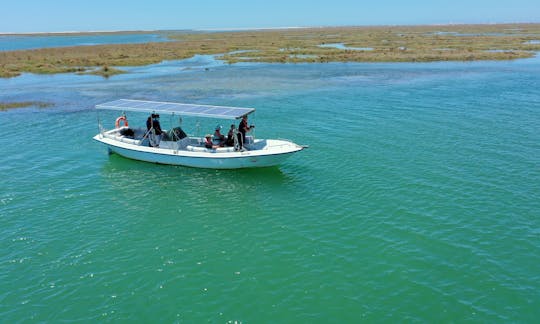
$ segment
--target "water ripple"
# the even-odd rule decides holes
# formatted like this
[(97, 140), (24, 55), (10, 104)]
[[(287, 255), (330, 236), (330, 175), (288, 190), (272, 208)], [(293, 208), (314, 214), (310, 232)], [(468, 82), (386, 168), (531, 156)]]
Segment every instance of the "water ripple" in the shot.
[[(121, 76), (107, 80), (77, 76), (28, 76), (1, 82), (0, 95), (6, 98), (55, 102), (54, 109), (1, 112), (0, 121), (26, 132), (9, 132), (0, 139), (2, 150), (0, 202), (0, 302), (3, 321), (150, 321), (156, 318), (172, 322), (230, 321), (255, 322), (263, 318), (278, 322), (363, 321), (511, 321), (533, 322), (537, 317), (540, 264), (539, 223), (540, 162), (538, 92), (530, 86), (538, 83), (538, 63), (515, 64), (502, 62), (419, 64), (237, 65), (212, 67), (212, 74), (190, 69), (174, 75), (161, 69), (178, 66), (174, 64), (140, 70), (138, 76)], [(200, 170), (139, 162), (108, 154), (104, 148), (90, 140), (96, 130), (94, 104), (116, 97), (132, 97), (134, 93), (145, 98), (181, 101), (186, 98), (209, 103), (256, 107), (257, 137), (285, 137), (311, 147), (275, 168), (233, 171)]]

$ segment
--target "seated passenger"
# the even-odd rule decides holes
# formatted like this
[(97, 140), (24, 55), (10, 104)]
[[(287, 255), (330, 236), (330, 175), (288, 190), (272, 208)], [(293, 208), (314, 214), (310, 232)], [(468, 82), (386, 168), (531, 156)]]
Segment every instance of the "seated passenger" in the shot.
[(214, 146), (212, 142), (212, 136), (209, 134), (208, 133), (205, 137), (205, 147), (209, 149), (212, 149), (217, 147), (218, 146)]
[(221, 147), (223, 147), (225, 143), (225, 137), (220, 131), (222, 127), (223, 126), (217, 125), (215, 129), (214, 136), (214, 142)]

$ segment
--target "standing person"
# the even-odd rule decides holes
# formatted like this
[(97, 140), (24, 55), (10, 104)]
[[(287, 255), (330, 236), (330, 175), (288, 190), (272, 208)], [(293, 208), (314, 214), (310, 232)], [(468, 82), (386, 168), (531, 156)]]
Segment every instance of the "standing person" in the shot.
[(146, 122), (147, 130), (150, 130), (152, 127), (155, 131), (155, 135), (160, 135), (162, 132), (160, 125), (159, 118), (159, 114), (151, 114), (151, 116), (149, 116)]
[(147, 128), (147, 132), (148, 130), (149, 132), (152, 127), (152, 116), (149, 116), (147, 119), (146, 124)]
[(234, 146), (234, 141), (235, 125), (233, 124), (231, 124), (231, 126), (228, 132), (227, 136), (226, 145), (230, 147)]
[[(147, 118), (146, 124), (148, 132), (149, 144), (152, 147), (159, 147), (159, 144), (162, 138), (162, 133), (163, 133), (160, 126), (159, 118), (159, 114), (151, 114), (151, 116)], [(151, 132), (149, 131), (154, 130)]]
[(239, 129), (238, 127), (240, 133), (239, 136), (239, 145), (240, 149), (242, 149), (246, 139), (246, 132), (250, 131), (256, 126), (252, 125), (249, 125), (248, 127), (248, 119), (247, 115), (244, 115), (239, 125)]
[(160, 135), (162, 134), (162, 130), (160, 126), (159, 118), (160, 118), (159, 114), (156, 114), (152, 116), (154, 117), (153, 121), (153, 127), (155, 131), (156, 135)]

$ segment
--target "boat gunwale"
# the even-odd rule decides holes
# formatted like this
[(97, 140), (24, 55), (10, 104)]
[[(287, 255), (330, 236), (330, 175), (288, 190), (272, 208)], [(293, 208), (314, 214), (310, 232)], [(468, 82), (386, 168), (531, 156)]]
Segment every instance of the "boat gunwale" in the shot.
[[(207, 151), (204, 152), (192, 151), (181, 149), (176, 150), (171, 148), (150, 147), (119, 141), (115, 139), (104, 136), (102, 134), (98, 134), (92, 138), (95, 140), (102, 143), (120, 148), (144, 153), (148, 153), (160, 155), (166, 155), (178, 157), (216, 159), (246, 158), (264, 156), (272, 156), (285, 154), (289, 154), (301, 151), (306, 147), (304, 147), (286, 140), (276, 140), (272, 139), (271, 141), (277, 141), (286, 143), (291, 149), (284, 151), (278, 151), (258, 149), (242, 151), (227, 152)], [(283, 144), (278, 146), (285, 146)]]

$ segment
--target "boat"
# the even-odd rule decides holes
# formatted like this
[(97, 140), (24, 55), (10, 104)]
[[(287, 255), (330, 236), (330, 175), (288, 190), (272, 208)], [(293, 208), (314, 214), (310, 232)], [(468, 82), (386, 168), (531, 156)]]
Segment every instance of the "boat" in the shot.
[[(252, 135), (245, 136), (245, 144), (241, 135), (237, 129), (229, 140), (229, 146), (223, 144), (223, 139), (214, 138), (209, 134), (203, 137), (186, 134), (181, 127), (175, 127), (168, 130), (161, 129), (161, 125), (155, 121), (160, 115), (178, 116), (180, 121), (185, 117), (207, 118), (221, 120), (239, 120), (254, 112), (255, 108), (248, 108), (152, 101), (125, 99), (114, 100), (94, 106), (98, 111), (98, 121), (99, 133), (92, 138), (105, 145), (110, 153), (114, 153), (130, 159), (162, 164), (200, 168), (219, 169), (233, 169), (267, 167), (278, 165), (293, 154), (302, 150), (308, 146), (299, 145), (289, 140), (279, 139), (257, 139)], [(111, 129), (105, 129), (99, 115), (101, 110), (112, 110), (121, 112), (115, 123), (115, 127)], [(146, 127), (131, 127), (128, 122), (127, 113), (149, 114)], [(207, 144), (210, 139), (221, 143)]]

